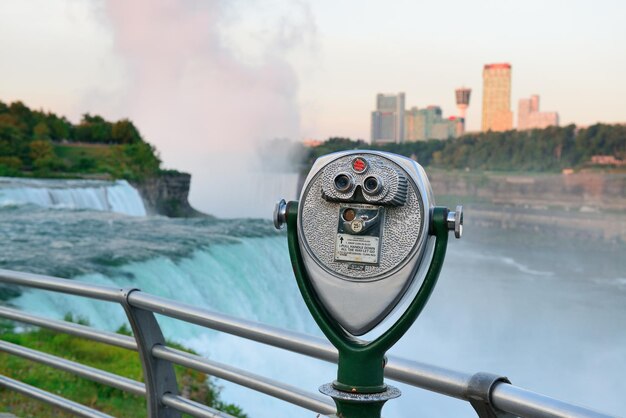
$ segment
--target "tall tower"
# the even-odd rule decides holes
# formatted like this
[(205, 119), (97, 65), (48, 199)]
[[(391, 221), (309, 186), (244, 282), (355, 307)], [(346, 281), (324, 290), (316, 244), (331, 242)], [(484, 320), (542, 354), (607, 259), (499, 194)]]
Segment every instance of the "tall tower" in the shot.
[(463, 135), (465, 131), (466, 112), (470, 102), (471, 89), (462, 87), (455, 90), (455, 95), (458, 112), (458, 116), (460, 117), (460, 121), (458, 121), (457, 126), (456, 132), (457, 136)]
[(405, 93), (398, 93), (397, 95), (385, 94), (378, 94), (376, 98), (376, 109), (371, 116), (371, 137), (372, 143), (388, 142), (403, 143), (405, 136), (404, 132), (405, 114)]
[(466, 118), (466, 112), (470, 102), (471, 89), (462, 87), (455, 90), (455, 94), (458, 111), (458, 116), (464, 119)]
[(496, 64), (485, 64), (483, 72), (483, 98), (482, 121), (482, 131), (502, 131), (511, 130), (513, 122), (513, 115), (511, 111), (511, 65), (507, 63), (498, 63)]

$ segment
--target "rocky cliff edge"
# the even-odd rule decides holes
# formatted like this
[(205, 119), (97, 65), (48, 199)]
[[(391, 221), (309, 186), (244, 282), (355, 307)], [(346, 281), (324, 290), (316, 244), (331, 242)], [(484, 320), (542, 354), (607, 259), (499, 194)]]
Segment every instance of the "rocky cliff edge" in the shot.
[(138, 190), (144, 202), (146, 209), (149, 214), (156, 214), (171, 217), (201, 217), (210, 216), (194, 209), (189, 203), (188, 198), (191, 179), (191, 174), (173, 171), (163, 171), (159, 176), (131, 182), (134, 187)]

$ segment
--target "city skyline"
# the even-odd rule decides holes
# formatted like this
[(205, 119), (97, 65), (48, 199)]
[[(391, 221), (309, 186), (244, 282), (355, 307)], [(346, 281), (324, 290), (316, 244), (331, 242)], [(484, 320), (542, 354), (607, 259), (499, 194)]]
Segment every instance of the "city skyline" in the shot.
[[(625, 3), (609, 0), (602, 9), (582, 0), (562, 3), (531, 0), (521, 3), (482, 0), (472, 4), (458, 0), (443, 4), (432, 2), (419, 6), (408, 1), (390, 9), (374, 2), (293, 2), (273, 0), (269, 8), (266, 3), (252, 1), (244, 7), (230, 2), (123, 1), (7, 0), (0, 4), (0, 98), (4, 101), (22, 100), (32, 107), (52, 110), (78, 122), (83, 112), (99, 113), (110, 119), (127, 117), (135, 121), (147, 139), (158, 147), (167, 166), (206, 165), (207, 149), (243, 148), (256, 141), (274, 138), (326, 138), (334, 136), (369, 139), (372, 98), (379, 92), (405, 92), (415, 103), (440, 105), (445, 116), (457, 114), (453, 89), (463, 85), (472, 88), (472, 104), (467, 111), (467, 131), (480, 130), (482, 94), (481, 69), (486, 62), (509, 62), (515, 68), (511, 96), (514, 111), (519, 99), (538, 92), (542, 96), (542, 108), (558, 110), (562, 125), (625, 122), (621, 97), (626, 96), (626, 54), (615, 54), (626, 42), (626, 31), (618, 18), (626, 13)], [(245, 125), (236, 121), (246, 114)], [(414, 24), (415, 16), (421, 16), (419, 25)]]

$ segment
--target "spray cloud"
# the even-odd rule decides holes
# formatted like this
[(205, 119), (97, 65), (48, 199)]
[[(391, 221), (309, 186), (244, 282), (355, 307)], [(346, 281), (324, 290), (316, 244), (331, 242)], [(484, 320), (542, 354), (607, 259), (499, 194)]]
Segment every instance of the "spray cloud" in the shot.
[[(291, 50), (306, 43), (306, 38), (315, 31), (307, 5), (300, 3), (268, 4), (264, 7), (280, 6), (278, 13), (270, 12), (274, 19), (269, 27), (258, 29), (258, 21), (245, 13), (260, 12), (259, 21), (267, 17), (266, 12), (249, 4), (224, 1), (143, 0), (106, 0), (104, 10), (113, 30), (115, 52), (123, 59), (126, 75), (126, 84), (123, 96), (124, 110), (138, 125), (147, 140), (156, 145), (166, 166), (192, 172), (191, 202), (200, 209), (221, 216), (253, 216), (270, 215), (271, 207), (259, 208), (257, 202), (249, 201), (269, 193), (252, 173), (255, 147), (261, 141), (274, 138), (299, 138), (299, 114), (297, 102), (298, 79), (286, 56)], [(248, 46), (257, 52), (253, 58), (241, 51)], [(239, 43), (231, 41), (240, 34), (246, 34)], [(263, 179), (264, 184), (278, 179)]]

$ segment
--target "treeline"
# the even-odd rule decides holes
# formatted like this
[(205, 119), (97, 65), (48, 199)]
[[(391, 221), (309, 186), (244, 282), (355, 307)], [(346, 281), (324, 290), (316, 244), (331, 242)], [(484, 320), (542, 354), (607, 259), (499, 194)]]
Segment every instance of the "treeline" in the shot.
[(72, 176), (76, 174), (105, 174), (115, 178), (139, 179), (158, 172), (161, 162), (154, 147), (144, 141), (138, 129), (127, 118), (112, 123), (97, 115), (84, 114), (79, 124), (73, 124), (63, 116), (59, 117), (54, 113), (31, 109), (19, 101), (8, 104), (0, 101), (0, 176), (16, 176), (25, 175), (41, 177), (56, 176)]
[(347, 138), (331, 138), (318, 147), (309, 148), (305, 154), (305, 165), (309, 166), (318, 156), (337, 151), (353, 149), (371, 149), (391, 152), (414, 158), (423, 165), (451, 169), (493, 170), (500, 171), (559, 171), (565, 168), (577, 168), (590, 164), (591, 157), (595, 155), (611, 155), (622, 161), (626, 160), (626, 125), (617, 125), (598, 124), (579, 129), (574, 125), (524, 131), (489, 132), (465, 135), (457, 139), (420, 141), (400, 144), (369, 145), (362, 140), (351, 140)]
[(7, 105), (0, 100), (0, 125), (16, 128), (23, 135), (34, 139), (107, 144), (129, 144), (143, 141), (140, 133), (131, 121), (125, 119), (115, 122), (110, 122), (97, 115), (84, 114), (81, 121), (78, 125), (74, 125), (64, 117), (60, 117), (53, 113), (40, 111), (31, 109), (19, 101)]

